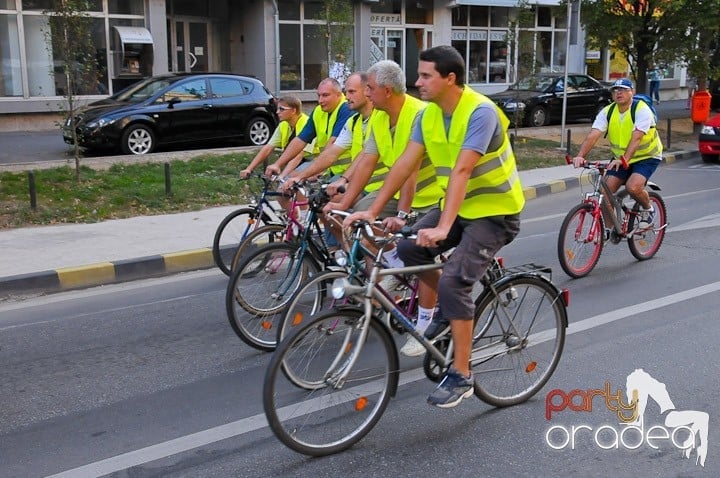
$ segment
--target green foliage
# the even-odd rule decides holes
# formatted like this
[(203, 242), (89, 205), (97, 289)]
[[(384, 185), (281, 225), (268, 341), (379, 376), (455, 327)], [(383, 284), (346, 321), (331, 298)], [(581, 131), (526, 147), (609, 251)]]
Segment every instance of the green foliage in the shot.
[(582, 0), (581, 20), (588, 35), (587, 44), (590, 48), (602, 49), (610, 45), (622, 52), (627, 58), (639, 92), (644, 92), (647, 78), (646, 72), (651, 64), (686, 64), (691, 75), (697, 77), (700, 84), (712, 73), (710, 45), (717, 34), (720, 24), (717, 20), (720, 9), (720, 0), (629, 0), (623, 4), (618, 0)]
[[(517, 65), (517, 71), (513, 74), (511, 79), (517, 81), (530, 75), (536, 72), (539, 66), (534, 53), (534, 34), (526, 29), (533, 28), (535, 21), (535, 9), (530, 5), (528, 0), (519, 0), (517, 7), (517, 14), (514, 20), (508, 23), (508, 34), (506, 37), (506, 42), (509, 48), (511, 69)], [(515, 126), (516, 135), (518, 126), (522, 124), (524, 119), (525, 111), (516, 109), (510, 119)]]
[[(327, 62), (328, 68), (338, 57), (351, 70), (355, 69), (352, 63), (348, 59), (352, 58), (353, 38), (353, 30), (354, 12), (353, 3), (347, 0), (323, 0), (323, 4), (322, 15), (318, 19), (324, 22), (320, 27), (321, 34), (325, 39), (327, 55)], [(325, 71), (323, 76), (327, 76), (329, 72)]]
[(76, 180), (80, 180), (80, 150), (75, 125), (75, 117), (79, 107), (77, 96), (95, 87), (99, 77), (98, 65), (95, 57), (96, 51), (92, 36), (92, 19), (87, 12), (91, 9), (90, 0), (53, 0), (52, 9), (43, 12), (49, 17), (48, 29), (44, 31), (48, 50), (52, 54), (54, 63), (49, 73), (53, 79), (59, 68), (62, 72), (66, 85), (63, 96), (65, 100), (66, 108), (63, 112), (71, 118), (71, 126), (74, 145), (74, 154), (76, 170)]

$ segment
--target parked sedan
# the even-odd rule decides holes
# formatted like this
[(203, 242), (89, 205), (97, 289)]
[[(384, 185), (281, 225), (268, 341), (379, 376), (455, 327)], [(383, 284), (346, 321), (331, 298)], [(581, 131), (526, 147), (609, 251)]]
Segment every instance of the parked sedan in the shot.
[[(534, 75), (523, 79), (503, 92), (489, 96), (507, 115), (512, 122), (529, 126), (544, 126), (553, 122), (560, 122), (562, 117), (564, 86), (564, 74), (548, 73)], [(600, 109), (611, 102), (610, 89), (586, 74), (568, 74), (566, 119), (570, 121), (584, 119), (593, 119)]]
[(720, 158), (720, 115), (715, 115), (702, 125), (699, 136), (699, 151), (704, 162), (717, 162)]
[[(106, 99), (91, 103), (76, 115), (75, 126), (80, 146), (89, 149), (115, 149), (127, 154), (146, 154), (155, 150), (158, 146), (167, 144), (238, 139), (253, 145), (264, 145), (269, 139), (278, 123), (274, 97), (257, 78), (228, 74), (201, 74), (179, 73), (161, 75), (143, 80)], [(68, 116), (63, 127), (63, 136), (66, 143), (73, 144), (71, 122)]]

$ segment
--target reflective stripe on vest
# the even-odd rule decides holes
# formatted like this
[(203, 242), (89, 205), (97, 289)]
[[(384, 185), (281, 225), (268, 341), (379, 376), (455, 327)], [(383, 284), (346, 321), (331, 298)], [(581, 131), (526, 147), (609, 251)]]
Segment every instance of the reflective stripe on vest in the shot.
[[(608, 122), (608, 133), (607, 138), (610, 144), (611, 150), (614, 156), (618, 158), (626, 153), (625, 151), (632, 138), (634, 127), (634, 123), (630, 114), (621, 115), (616, 107), (612, 113)], [(657, 131), (657, 127), (653, 126), (644, 134), (636, 151), (628, 161), (631, 164), (650, 158), (662, 158), (663, 147)], [(638, 109), (643, 108), (650, 109), (644, 102), (640, 101), (637, 106)]]
[(502, 111), (489, 99), (466, 86), (451, 119), (449, 132), (446, 133), (442, 110), (435, 103), (430, 103), (423, 114), (421, 126), (427, 152), (436, 169), (438, 183), (443, 189), (447, 188), (451, 172), (455, 165), (466, 135), (471, 115), (480, 104), (491, 105), (497, 113), (503, 134), (503, 142), (497, 150), (488, 152), (482, 156), (473, 170), (468, 181), (465, 197), (459, 208), (458, 216), (469, 219), (492, 216), (518, 214), (522, 209), (525, 201), (514, 156), (507, 133), (509, 121)]

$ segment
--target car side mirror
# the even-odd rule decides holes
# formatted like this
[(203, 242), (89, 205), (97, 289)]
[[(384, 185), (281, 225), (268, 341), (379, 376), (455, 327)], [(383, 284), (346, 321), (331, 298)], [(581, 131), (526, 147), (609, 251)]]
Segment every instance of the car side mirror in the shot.
[(175, 104), (177, 104), (181, 102), (181, 99), (178, 97), (173, 97), (169, 99), (168, 103), (168, 107), (169, 109), (173, 109)]

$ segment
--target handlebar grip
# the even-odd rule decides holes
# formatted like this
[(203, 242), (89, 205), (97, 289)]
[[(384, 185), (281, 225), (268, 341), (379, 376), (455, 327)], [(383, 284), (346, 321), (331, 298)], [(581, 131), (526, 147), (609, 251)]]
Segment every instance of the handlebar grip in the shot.
[(337, 192), (341, 194), (346, 192), (346, 190), (345, 186), (340, 186), (337, 188)]
[(566, 163), (569, 164), (573, 164), (573, 158), (568, 154), (566, 154), (565, 157)]

